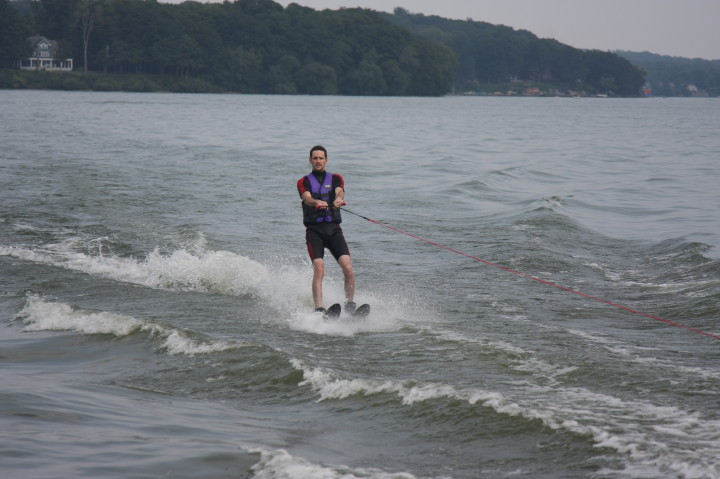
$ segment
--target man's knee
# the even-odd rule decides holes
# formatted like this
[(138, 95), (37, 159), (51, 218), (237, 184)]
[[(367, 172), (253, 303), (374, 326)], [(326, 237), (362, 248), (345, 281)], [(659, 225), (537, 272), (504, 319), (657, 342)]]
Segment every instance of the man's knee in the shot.
[(322, 277), (324, 274), (324, 261), (321, 259), (316, 259), (314, 260), (313, 261), (313, 271), (315, 276), (318, 277)]
[(352, 274), (353, 272), (352, 263), (349, 255), (343, 255), (338, 258), (338, 262), (344, 274)]

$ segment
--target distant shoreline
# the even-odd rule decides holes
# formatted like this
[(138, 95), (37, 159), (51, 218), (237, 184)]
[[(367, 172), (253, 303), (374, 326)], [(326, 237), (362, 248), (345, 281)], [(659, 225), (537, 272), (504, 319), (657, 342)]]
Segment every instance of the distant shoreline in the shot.
[[(0, 69), (0, 89), (11, 90), (41, 90), (119, 92), (224, 94), (254, 94), (254, 92), (230, 91), (219, 87), (204, 80), (195, 78), (183, 79), (175, 76), (139, 74), (109, 74), (94, 72), (61, 72), (33, 71), (13, 69)], [(566, 98), (638, 98), (651, 97), (653, 95), (619, 96), (567, 90), (557, 85), (526, 82), (510, 82), (489, 85), (482, 90), (451, 91), (439, 96), (468, 97), (501, 97)], [(693, 97), (713, 97), (710, 95), (683, 95), (671, 96), (663, 95), (662, 97), (684, 98)], [(393, 95), (399, 97), (404, 95)]]

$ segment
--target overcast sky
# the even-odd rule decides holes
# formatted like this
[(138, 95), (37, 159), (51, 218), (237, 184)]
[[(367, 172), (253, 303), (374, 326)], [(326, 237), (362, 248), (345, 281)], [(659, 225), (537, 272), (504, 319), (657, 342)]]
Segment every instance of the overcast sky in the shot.
[(665, 55), (695, 58), (720, 59), (720, 0), (309, 0), (277, 1), (284, 6), (295, 3), (319, 10), (346, 7), (360, 7), (389, 12), (400, 6), (411, 12), (457, 19), (471, 19), (528, 30), (542, 38), (553, 38), (563, 43), (582, 49), (645, 51)]

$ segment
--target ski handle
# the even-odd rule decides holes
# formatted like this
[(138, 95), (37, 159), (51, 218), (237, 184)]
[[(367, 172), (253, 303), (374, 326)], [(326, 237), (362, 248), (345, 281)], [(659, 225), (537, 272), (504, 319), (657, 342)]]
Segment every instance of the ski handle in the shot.
[[(333, 206), (325, 207), (317, 206), (314, 208), (319, 209), (323, 209), (323, 210), (331, 208), (336, 208)], [(346, 204), (347, 203), (343, 201), (342, 206), (345, 206)]]

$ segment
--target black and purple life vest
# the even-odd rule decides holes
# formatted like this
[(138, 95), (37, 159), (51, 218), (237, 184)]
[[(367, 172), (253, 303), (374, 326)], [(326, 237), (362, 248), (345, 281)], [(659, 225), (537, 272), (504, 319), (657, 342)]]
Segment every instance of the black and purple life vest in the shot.
[[(325, 201), (331, 205), (335, 199), (335, 192), (333, 186), (333, 177), (332, 173), (326, 171), (322, 182), (319, 182), (315, 175), (311, 173), (306, 176), (310, 186), (310, 191), (312, 198)], [(341, 223), (340, 209), (332, 208), (325, 210), (313, 208), (308, 206), (302, 202), (303, 212), (303, 221), (305, 225), (308, 225), (325, 222), (332, 222)]]

